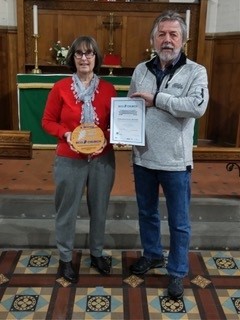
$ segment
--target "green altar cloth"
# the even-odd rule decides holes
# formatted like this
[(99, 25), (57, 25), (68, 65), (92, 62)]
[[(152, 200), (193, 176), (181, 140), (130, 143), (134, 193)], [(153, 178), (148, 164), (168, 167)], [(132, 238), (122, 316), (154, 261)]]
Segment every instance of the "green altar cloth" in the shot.
[[(59, 74), (55, 75), (43, 74), (38, 75), (32, 74), (17, 74), (18, 96), (18, 106), (19, 128), (21, 130), (27, 130), (32, 132), (32, 141), (34, 145), (54, 145), (57, 143), (57, 139), (49, 135), (42, 129), (41, 124), (41, 120), (45, 106), (48, 94), (52, 87), (55, 82), (63, 78), (72, 75), (70, 74)], [(130, 83), (131, 77), (125, 76), (118, 77), (116, 76), (102, 76), (102, 78), (114, 84), (117, 91), (118, 97), (124, 97), (127, 95), (128, 89)]]
[[(36, 74), (17, 74), (18, 96), (18, 108), (19, 126), (19, 130), (31, 131), (32, 135), (32, 141), (33, 145), (42, 145), (46, 147), (49, 146), (53, 147), (57, 143), (57, 139), (47, 134), (41, 127), (41, 121), (47, 98), (49, 92), (55, 82), (63, 78), (72, 75), (70, 74)], [(126, 97), (131, 79), (131, 76), (102, 76), (102, 78), (114, 84), (119, 97)], [(196, 121), (194, 133), (194, 145), (197, 145), (198, 129), (198, 121)]]

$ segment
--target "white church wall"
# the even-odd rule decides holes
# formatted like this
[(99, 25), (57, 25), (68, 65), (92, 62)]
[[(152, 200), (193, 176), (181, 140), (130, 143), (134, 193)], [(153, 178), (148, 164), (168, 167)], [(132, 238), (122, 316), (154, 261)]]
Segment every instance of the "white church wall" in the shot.
[(240, 0), (232, 0), (224, 1), (226, 0), (221, 0), (221, 3), (218, 8), (217, 27), (217, 31), (220, 32), (225, 32), (240, 31)]
[(0, 26), (16, 26), (17, 24), (16, 5), (16, 0), (0, 0)]
[(206, 33), (217, 33), (236, 32), (240, 32), (240, 0), (208, 0), (207, 20), (206, 27)]

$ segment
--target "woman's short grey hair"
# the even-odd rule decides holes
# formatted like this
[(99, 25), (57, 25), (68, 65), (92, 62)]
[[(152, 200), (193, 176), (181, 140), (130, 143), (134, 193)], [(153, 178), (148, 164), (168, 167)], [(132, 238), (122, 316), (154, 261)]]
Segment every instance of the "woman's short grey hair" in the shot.
[(182, 40), (184, 44), (187, 40), (187, 28), (186, 23), (183, 17), (178, 13), (176, 11), (168, 10), (169, 11), (165, 11), (156, 18), (153, 24), (153, 26), (150, 35), (151, 43), (154, 39), (154, 37), (158, 29), (158, 26), (160, 22), (167, 21), (178, 21), (180, 25), (182, 34)]
[(93, 50), (95, 53), (95, 65), (93, 70), (96, 75), (99, 71), (102, 63), (102, 56), (99, 49), (98, 45), (96, 41), (93, 37), (89, 36), (80, 36), (74, 40), (68, 52), (66, 59), (66, 65), (70, 68), (72, 72), (76, 72), (77, 71), (75, 63), (74, 56), (75, 52), (80, 48), (84, 48), (87, 50)]

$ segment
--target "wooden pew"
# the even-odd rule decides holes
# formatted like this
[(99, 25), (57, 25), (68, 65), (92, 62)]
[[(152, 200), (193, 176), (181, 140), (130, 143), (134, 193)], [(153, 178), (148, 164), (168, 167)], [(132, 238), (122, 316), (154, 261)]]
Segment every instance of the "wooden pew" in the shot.
[(0, 158), (19, 159), (32, 159), (32, 142), (31, 131), (6, 130), (0, 130)]

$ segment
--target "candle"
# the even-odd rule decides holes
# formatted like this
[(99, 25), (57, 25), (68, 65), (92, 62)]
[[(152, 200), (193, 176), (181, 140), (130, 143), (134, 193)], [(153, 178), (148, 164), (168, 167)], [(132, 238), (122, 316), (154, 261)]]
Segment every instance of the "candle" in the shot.
[(186, 18), (185, 22), (186, 20), (187, 32), (187, 39), (189, 39), (190, 27), (190, 10), (186, 10)]
[(38, 9), (37, 5), (33, 5), (33, 33), (34, 35), (38, 35)]

